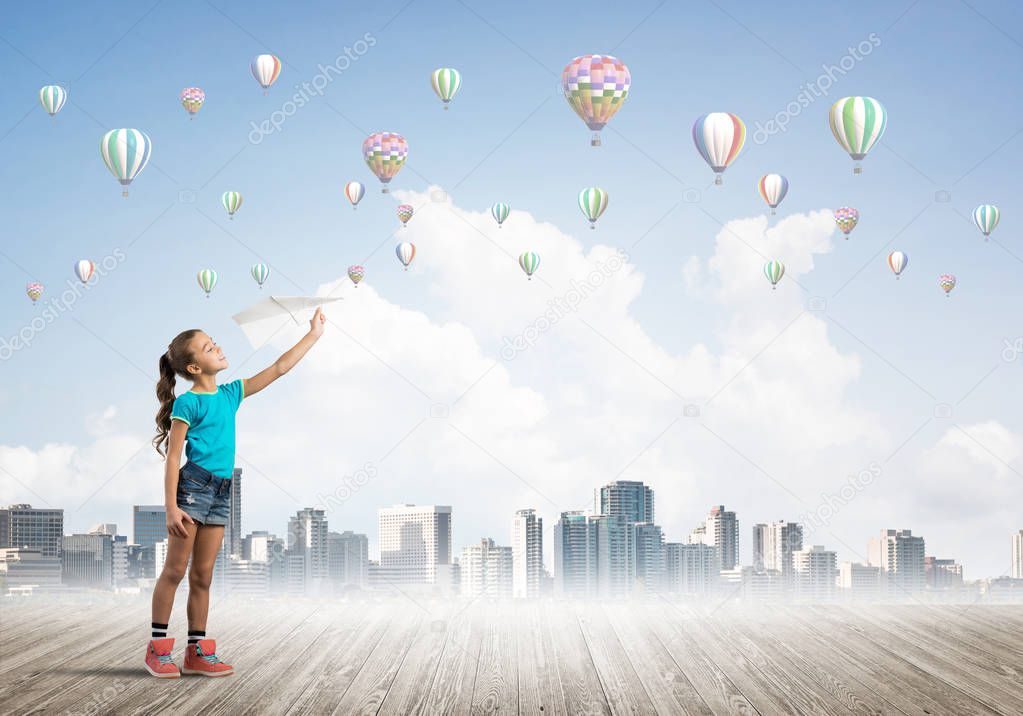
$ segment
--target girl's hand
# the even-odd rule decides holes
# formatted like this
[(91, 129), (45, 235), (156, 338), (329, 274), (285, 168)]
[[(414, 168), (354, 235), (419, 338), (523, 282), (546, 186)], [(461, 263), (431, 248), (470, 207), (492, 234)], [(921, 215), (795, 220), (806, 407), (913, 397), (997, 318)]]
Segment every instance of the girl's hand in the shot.
[(195, 524), (194, 520), (186, 513), (178, 507), (174, 506), (166, 510), (166, 523), (169, 534), (179, 537), (188, 538), (188, 532), (184, 525), (186, 523)]
[(323, 334), (326, 318), (322, 311), (322, 307), (318, 307), (313, 317), (310, 322), (310, 333), (318, 339)]

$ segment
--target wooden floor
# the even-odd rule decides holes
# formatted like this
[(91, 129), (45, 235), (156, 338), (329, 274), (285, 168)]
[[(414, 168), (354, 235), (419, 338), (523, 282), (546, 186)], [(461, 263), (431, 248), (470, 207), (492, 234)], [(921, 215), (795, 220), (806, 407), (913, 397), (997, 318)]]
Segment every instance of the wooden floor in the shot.
[[(237, 674), (219, 679), (196, 677), (157, 681), (141, 669), (150, 618), (145, 600), (58, 601), (37, 599), (0, 600), (0, 709), (3, 713), (374, 714), (498, 712), (536, 714), (630, 713), (697, 714), (863, 713), (884, 714), (1023, 714), (1023, 606), (772, 607), (754, 611), (725, 607), (714, 610), (666, 603), (603, 605), (405, 601), (388, 604), (225, 601), (214, 606), (207, 631)], [(170, 624), (179, 666), (187, 627), (177, 612)]]

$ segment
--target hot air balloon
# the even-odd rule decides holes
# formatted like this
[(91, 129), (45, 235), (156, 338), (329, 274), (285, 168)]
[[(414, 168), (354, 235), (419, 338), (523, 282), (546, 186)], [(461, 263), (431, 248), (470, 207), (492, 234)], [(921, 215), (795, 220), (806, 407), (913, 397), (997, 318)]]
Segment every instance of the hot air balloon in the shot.
[(492, 205), (491, 210), (492, 216), (498, 224), (499, 228), (502, 228), (503, 223), (508, 217), (510, 213), (510, 207), (509, 203), (499, 202)]
[(67, 97), (67, 93), (65, 89), (58, 85), (49, 85), (41, 88), (39, 92), (39, 98), (43, 107), (51, 117), (55, 116), (65, 104)]
[(379, 132), (371, 135), (363, 142), (362, 150), (364, 159), (371, 171), (378, 177), (382, 185), (382, 193), (388, 193), (387, 185), (403, 166), (407, 158), (408, 152), (408, 145), (406, 141), (401, 135), (390, 132)]
[(716, 174), (715, 184), (722, 184), (722, 174), (738, 155), (744, 144), (746, 133), (746, 126), (739, 117), (733, 114), (722, 112), (715, 112), (699, 117), (692, 127), (693, 140), (699, 153)]
[(257, 283), (261, 289), (263, 285), (269, 277), (270, 273), (270, 267), (264, 263), (257, 263), (252, 266), (250, 272), (252, 277)]
[(80, 281), (86, 285), (93, 275), (95, 270), (95, 265), (93, 261), (84, 259), (77, 262), (74, 267), (75, 272)]
[(990, 234), (998, 225), (1000, 218), (1000, 212), (997, 206), (988, 204), (977, 206), (973, 213), (974, 222), (984, 235), (986, 242)]
[(834, 212), (835, 221), (838, 227), (845, 235), (847, 240), (850, 233), (857, 225), (859, 217), (859, 213), (857, 209), (849, 207), (841, 207)]
[(345, 195), (352, 205), (354, 211), (365, 194), (365, 189), (364, 185), (356, 181), (351, 181), (346, 183), (344, 190)]
[(202, 269), (197, 274), (197, 278), (198, 284), (202, 290), (204, 290), (208, 299), (210, 294), (216, 285), (218, 280), (218, 273), (212, 269)]
[(352, 265), (348, 267), (347, 275), (357, 289), (358, 284), (363, 280), (365, 273), (364, 267), (360, 265)]
[(122, 128), (109, 131), (101, 138), (101, 155), (108, 169), (125, 188), (123, 192), (124, 198), (128, 196), (127, 187), (146, 165), (150, 157), (151, 149), (151, 141), (145, 133), (136, 129)]
[(240, 207), (242, 205), (243, 199), (242, 195), (236, 191), (228, 191), (223, 193), (222, 198), (222, 204), (228, 213), (231, 220), (232, 220), (235, 213)]
[(526, 274), (529, 280), (538, 267), (540, 262), (540, 257), (538, 253), (527, 251), (521, 254), (519, 258), (519, 264), (521, 268)]
[(785, 270), (784, 264), (782, 262), (775, 260), (765, 263), (763, 270), (765, 277), (772, 283), (772, 290), (776, 290), (776, 284), (780, 281), (784, 274)]
[(939, 285), (945, 292), (947, 297), (948, 297), (957, 284), (957, 280), (955, 276), (951, 274), (942, 274), (939, 278)]
[(584, 216), (589, 220), (591, 229), (595, 229), (595, 222), (602, 215), (606, 209), (608, 204), (608, 197), (607, 192), (598, 187), (589, 187), (582, 190), (578, 197), (578, 204)]
[(460, 88), (461, 80), (461, 76), (457, 69), (449, 68), (440, 68), (433, 71), (431, 78), (431, 83), (435, 92), (443, 102), (443, 109), (448, 110), (448, 104)]
[(396, 212), (397, 216), (402, 223), (402, 227), (407, 227), (407, 223), (412, 217), (414, 213), (414, 208), (408, 204), (402, 204), (397, 207)]
[(593, 132), (590, 146), (601, 146), (600, 131), (619, 109), (627, 98), (631, 83), (631, 75), (625, 64), (615, 57), (608, 55), (591, 54), (577, 57), (567, 64), (562, 73), (562, 86), (565, 97), (571, 107)]
[(26, 293), (33, 303), (33, 304), (40, 298), (44, 291), (44, 287), (41, 283), (35, 282), (31, 282), (26, 285)]
[(886, 127), (886, 109), (874, 98), (857, 96), (839, 99), (831, 107), (829, 118), (830, 126), (835, 139), (850, 155), (855, 162), (853, 174), (860, 174), (862, 170), (860, 163), (875, 143), (881, 139)]
[(416, 249), (415, 245), (409, 242), (402, 242), (397, 245), (395, 249), (396, 255), (399, 260), (403, 265), (406, 271), (415, 257)]
[(180, 100), (183, 106), (189, 114), (192, 120), (199, 110), (205, 101), (205, 93), (201, 88), (195, 87), (189, 87), (182, 90), (180, 94)]
[(892, 251), (888, 257), (888, 265), (898, 279), (908, 264), (909, 260), (907, 255), (900, 251)]
[(253, 59), (250, 66), (251, 73), (256, 80), (264, 89), (264, 95), (268, 94), (268, 89), (279, 77), (281, 70), (281, 62), (279, 58), (271, 54), (261, 54)]
[(772, 215), (776, 214), (775, 210), (787, 194), (789, 184), (787, 179), (783, 176), (779, 174), (768, 174), (761, 177), (758, 183), (758, 190), (761, 196), (772, 210)]

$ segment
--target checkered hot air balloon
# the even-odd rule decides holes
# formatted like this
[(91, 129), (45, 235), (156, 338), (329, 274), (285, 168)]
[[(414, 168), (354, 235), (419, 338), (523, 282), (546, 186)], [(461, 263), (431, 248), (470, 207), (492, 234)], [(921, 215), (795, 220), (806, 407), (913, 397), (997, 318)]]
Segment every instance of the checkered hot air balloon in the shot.
[(459, 89), (461, 84), (461, 76), (457, 69), (450, 68), (438, 68), (431, 73), (431, 83), (435, 92), (444, 103), (443, 107), (446, 111), (450, 102)]
[(692, 132), (694, 143), (698, 152), (715, 173), (715, 185), (722, 185), (722, 174), (737, 157), (743, 147), (746, 135), (745, 123), (737, 115), (723, 112), (714, 112), (699, 117), (693, 125)]
[(352, 205), (354, 210), (357, 209), (357, 206), (365, 194), (365, 189), (364, 185), (356, 181), (351, 181), (346, 183), (344, 190), (345, 195)]
[(189, 87), (182, 90), (180, 94), (180, 101), (192, 120), (202, 106), (205, 100), (205, 93), (201, 88), (195, 87)]
[(414, 208), (408, 204), (402, 204), (397, 207), (396, 212), (397, 216), (401, 222), (403, 227), (407, 227), (407, 223), (412, 217), (414, 213)]
[(401, 135), (391, 132), (378, 132), (367, 137), (362, 146), (363, 157), (367, 165), (380, 181), (382, 185), (382, 193), (388, 193), (387, 185), (403, 166), (407, 158), (408, 152), (408, 145), (405, 139)]
[(250, 273), (252, 277), (257, 283), (260, 289), (269, 277), (270, 273), (270, 267), (264, 263), (258, 263), (251, 266)]
[(218, 274), (215, 270), (209, 269), (202, 269), (197, 274), (197, 282), (201, 289), (205, 291), (206, 297), (209, 298), (210, 294), (218, 282)]
[(777, 284), (783, 277), (785, 270), (784, 264), (782, 262), (775, 260), (765, 263), (763, 270), (765, 276), (772, 285), (772, 290), (775, 290)]
[(908, 257), (905, 253), (896, 250), (890, 253), (887, 260), (889, 267), (895, 275), (897, 280), (899, 279), (901, 274), (907, 266), (909, 261)]
[(562, 73), (562, 86), (564, 95), (570, 106), (592, 131), (591, 146), (601, 146), (600, 131), (621, 107), (628, 95), (631, 84), (631, 75), (625, 64), (617, 58), (609, 55), (589, 54), (575, 58), (567, 64)]
[(93, 275), (95, 270), (95, 265), (93, 261), (85, 259), (76, 262), (74, 268), (75, 274), (83, 284), (87, 284)]
[(881, 139), (886, 127), (887, 114), (881, 103), (870, 97), (853, 96), (840, 99), (833, 104), (830, 111), (829, 121), (832, 132), (836, 140), (854, 161), (854, 174), (860, 174), (862, 170), (860, 162), (874, 145)]
[(416, 254), (416, 249), (415, 245), (409, 242), (401, 242), (396, 246), (395, 251), (397, 258), (402, 264), (405, 271), (407, 271)]
[(360, 265), (352, 265), (348, 267), (347, 275), (357, 289), (358, 284), (363, 280), (365, 273), (364, 267)]
[(858, 223), (859, 217), (859, 213), (857, 209), (850, 207), (841, 207), (834, 211), (834, 217), (836, 224), (840, 230), (844, 233), (847, 240), (849, 235)]
[(948, 297), (957, 284), (957, 280), (955, 276), (951, 274), (943, 274), (939, 276), (939, 285), (946, 295)]
[(987, 242), (989, 235), (998, 225), (1000, 218), (1000, 212), (997, 206), (988, 204), (977, 206), (973, 213), (974, 222), (984, 235)]
[(526, 274), (529, 280), (538, 267), (540, 262), (540, 256), (536, 252), (526, 251), (521, 254), (519, 258), (519, 263), (520, 267)]
[(787, 194), (789, 184), (787, 179), (783, 176), (779, 174), (768, 174), (761, 177), (758, 183), (758, 190), (761, 196), (772, 210), (772, 215), (776, 214), (776, 209)]
[(608, 204), (608, 195), (606, 191), (598, 187), (587, 187), (581, 191), (578, 197), (578, 204), (583, 215), (589, 220), (591, 229), (595, 229), (595, 222), (602, 215), (606, 209)]
[(508, 217), (510, 213), (510, 207), (509, 203), (499, 202), (492, 205), (491, 209), (491, 213), (493, 217), (498, 224), (499, 228), (502, 228), (503, 223)]
[(39, 92), (39, 98), (43, 107), (51, 117), (55, 116), (65, 104), (67, 97), (67, 93), (65, 89), (58, 85), (48, 85), (41, 88)]
[(36, 282), (31, 282), (26, 285), (26, 293), (33, 303), (34, 305), (41, 296), (43, 294), (44, 288), (43, 284)]
[(268, 89), (279, 77), (281, 70), (281, 61), (277, 56), (270, 54), (262, 54), (255, 57), (250, 64), (250, 70), (253, 76), (264, 90), (264, 95), (268, 94)]
[(222, 198), (222, 204), (228, 213), (231, 220), (233, 220), (234, 215), (241, 205), (242, 205), (243, 199), (242, 195), (236, 191), (228, 191), (223, 193)]
[(150, 157), (151, 149), (151, 141), (145, 133), (136, 129), (122, 128), (109, 131), (101, 139), (101, 155), (108, 169), (125, 188), (122, 193), (124, 197), (128, 196), (128, 187), (146, 165)]

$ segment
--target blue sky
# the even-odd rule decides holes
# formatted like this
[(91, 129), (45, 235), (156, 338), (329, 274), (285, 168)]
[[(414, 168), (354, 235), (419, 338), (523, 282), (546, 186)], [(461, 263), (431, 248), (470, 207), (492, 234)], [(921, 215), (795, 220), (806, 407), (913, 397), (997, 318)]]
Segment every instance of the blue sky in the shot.
[[(600, 243), (625, 248), (645, 280), (629, 310), (651, 338), (670, 354), (719, 345), (722, 308), (683, 281), (682, 265), (711, 258), (723, 223), (765, 213), (754, 183), (766, 171), (786, 174), (792, 187), (776, 218), (849, 204), (861, 210), (861, 225), (800, 277), (805, 299), (824, 298), (831, 343), (862, 360), (862, 374), (844, 400), (878, 413), (897, 445), (946, 402), (962, 424), (996, 420), (1017, 434), (1023, 430), (1018, 408), (1021, 363), (1002, 360), (1004, 343), (1023, 336), (1019, 207), (1022, 98), (1008, 81), (1023, 74), (1023, 9), (1011, 3), (865, 3), (807, 8), (804, 3), (639, 3), (591, 10), (536, 2), (498, 10), (489, 3), (412, 1), (339, 7), (337, 3), (106, 3), (103, 12), (69, 3), (40, 3), (8, 9), (0, 36), (0, 54), (8, 70), (0, 131), (5, 229), (0, 251), (0, 338), (15, 335), (39, 312), (23, 295), (25, 282), (38, 279), (53, 290), (73, 278), (72, 263), (122, 250), (126, 260), (21, 351), (0, 365), (0, 444), (39, 450), (49, 443), (85, 445), (95, 416), (114, 405), (120, 430), (145, 436), (155, 409), (151, 380), (166, 342), (182, 328), (201, 325), (221, 342), (236, 366), (252, 352), (229, 316), (261, 297), (247, 270), (258, 259), (273, 267), (269, 291), (304, 294), (340, 277), (349, 263), (366, 263), (368, 285), (393, 304), (421, 311), (435, 322), (460, 321), (460, 306), (446, 300), (426, 272), (401, 273), (393, 255), (395, 197), (382, 196), (360, 157), (361, 140), (371, 130), (399, 131), (410, 141), (409, 161), (392, 186), (418, 192), (441, 185), (462, 210), (481, 211), (501, 199), (572, 236), (588, 248)], [(631, 94), (597, 150), (559, 93), (560, 70), (573, 56), (591, 52), (615, 53), (630, 66)], [(888, 130), (858, 175), (827, 129), (827, 109), (837, 97), (858, 94), (874, 96), (889, 110)], [(698, 114), (731, 111), (745, 119), (751, 136), (719, 188), (691, 144), (690, 127)], [(99, 137), (113, 127), (138, 127), (153, 138), (153, 157), (124, 200), (98, 154)], [(368, 32), (374, 45), (276, 132), (253, 145), (249, 131)], [(873, 50), (765, 144), (751, 141), (756, 128), (784, 110), (807, 84), (873, 34), (879, 41)], [(608, 190), (611, 206), (592, 233), (574, 203), (579, 188), (596, 184)], [(464, 85), (447, 113), (430, 90), (429, 72), (439, 65), (460, 68)], [(285, 62), (281, 78), (264, 97), (247, 65), (260, 52), (274, 52)], [(1003, 211), (994, 242), (985, 243), (967, 218), (978, 203), (996, 203)], [(38, 87), (54, 82), (69, 86), (70, 102), (52, 121), (37, 104)], [(203, 86), (208, 101), (192, 122), (177, 102), (181, 87)], [(901, 282), (894, 282), (883, 261), (892, 240), (911, 260)], [(551, 362), (514, 377), (543, 388), (568, 367)], [(195, 272), (205, 266), (219, 270), (221, 283), (208, 301), (196, 287)], [(239, 190), (246, 200), (235, 221), (228, 221), (218, 199), (224, 190)], [(365, 182), (368, 195), (354, 213), (340, 191), (349, 178)], [(960, 284), (947, 301), (937, 286), (937, 274), (955, 272)], [(348, 522), (376, 536), (371, 504)], [(676, 533), (703, 514), (709, 502), (687, 506)], [(478, 539), (478, 524), (467, 517), (455, 545)], [(87, 511), (68, 522), (128, 521)], [(268, 347), (245, 363), (242, 373), (274, 358)], [(949, 543), (945, 551), (967, 559), (980, 549)], [(987, 551), (1008, 550), (1008, 532), (993, 536)], [(932, 423), (919, 438), (937, 441), (943, 427)], [(15, 488), (2, 501), (39, 501)], [(482, 348), (496, 353), (500, 340), (480, 335)], [(904, 504), (905, 526), (915, 525), (913, 504)], [(749, 503), (745, 524), (778, 516), (754, 514)], [(861, 541), (883, 526), (864, 523)], [(152, 472), (154, 502), (159, 500), (159, 472)], [(402, 499), (444, 502), (425, 493)], [(949, 191), (951, 202), (935, 202), (937, 191)]]

